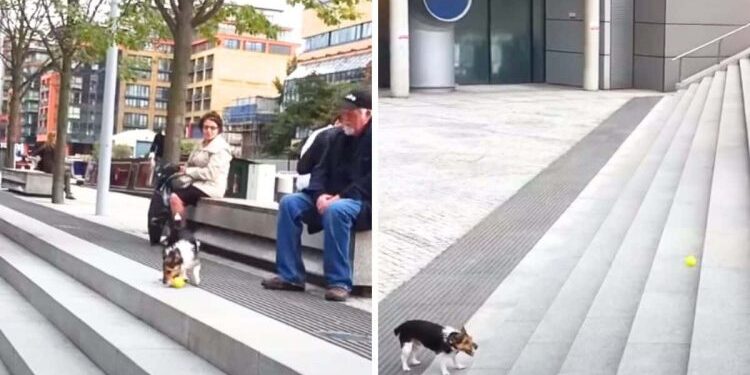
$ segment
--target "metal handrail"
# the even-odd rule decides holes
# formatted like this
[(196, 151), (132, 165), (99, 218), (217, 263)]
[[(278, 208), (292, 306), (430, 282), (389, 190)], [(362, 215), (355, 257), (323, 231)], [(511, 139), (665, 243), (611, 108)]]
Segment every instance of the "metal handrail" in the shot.
[(675, 61), (679, 59), (678, 78), (681, 82), (682, 78), (682, 59), (687, 56), (693, 53), (717, 42), (719, 42), (716, 58), (718, 64), (720, 61), (721, 49), (721, 45), (722, 41), (728, 37), (737, 33), (749, 27), (750, 27), (750, 23), (747, 23), (714, 39), (681, 54), (671, 59), (671, 61)]

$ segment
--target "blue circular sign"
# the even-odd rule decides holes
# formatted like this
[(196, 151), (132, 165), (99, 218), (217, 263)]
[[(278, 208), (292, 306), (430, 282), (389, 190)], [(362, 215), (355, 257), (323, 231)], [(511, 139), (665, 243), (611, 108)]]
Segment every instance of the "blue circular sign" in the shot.
[(441, 21), (448, 22), (454, 22), (459, 20), (465, 16), (471, 6), (472, 0), (423, 0), (427, 11), (435, 18)]

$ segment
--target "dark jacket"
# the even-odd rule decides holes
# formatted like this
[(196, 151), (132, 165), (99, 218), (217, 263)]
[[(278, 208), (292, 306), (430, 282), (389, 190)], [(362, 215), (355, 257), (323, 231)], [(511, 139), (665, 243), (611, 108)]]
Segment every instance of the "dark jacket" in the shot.
[(312, 144), (309, 148), (300, 158), (297, 165), (297, 172), (301, 175), (312, 173), (313, 169), (322, 159), (327, 149), (331, 139), (336, 133), (337, 128), (333, 127), (321, 132), (316, 136)]
[(164, 140), (165, 136), (161, 133), (157, 133), (155, 136), (150, 148), (149, 152), (153, 152), (154, 153), (156, 158), (163, 158)]
[(53, 173), (54, 163), (54, 148), (46, 143), (34, 150), (31, 155), (36, 157), (37, 156), (41, 156), (41, 159), (37, 165), (37, 169), (46, 173)]
[[(342, 198), (357, 200), (362, 202), (362, 208), (356, 220), (355, 230), (359, 231), (370, 230), (372, 225), (371, 216), (372, 212), (372, 162), (371, 121), (362, 135), (358, 137), (347, 136), (340, 128), (331, 134), (329, 145), (320, 163), (316, 165), (312, 172), (310, 184), (308, 188), (304, 190), (316, 203), (321, 194), (337, 194)], [(308, 225), (308, 229), (312, 233), (322, 230), (317, 209), (313, 209), (311, 213), (305, 215), (304, 220)]]

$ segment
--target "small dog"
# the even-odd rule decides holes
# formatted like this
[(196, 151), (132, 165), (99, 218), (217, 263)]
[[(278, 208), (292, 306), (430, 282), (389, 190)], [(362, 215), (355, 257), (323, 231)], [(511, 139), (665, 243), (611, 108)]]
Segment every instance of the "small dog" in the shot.
[[(186, 229), (181, 229), (173, 234), (168, 240), (168, 245), (164, 247), (163, 258), (163, 277), (162, 282), (167, 285), (171, 280), (177, 276), (181, 276), (195, 285), (199, 285), (201, 281), (200, 275), (201, 265), (199, 257), (200, 246), (200, 242), (195, 239), (192, 233)], [(188, 278), (186, 273), (189, 271), (192, 277)]]
[(394, 334), (400, 339), (401, 351), (402, 371), (410, 371), (409, 365), (418, 365), (422, 363), (416, 359), (415, 349), (421, 345), (435, 352), (441, 368), (442, 375), (449, 375), (446, 361), (451, 356), (454, 367), (461, 370), (466, 366), (459, 365), (456, 359), (458, 352), (464, 352), (472, 357), (478, 346), (464, 328), (459, 331), (451, 327), (439, 325), (431, 322), (419, 320), (412, 320), (403, 323), (394, 330)]

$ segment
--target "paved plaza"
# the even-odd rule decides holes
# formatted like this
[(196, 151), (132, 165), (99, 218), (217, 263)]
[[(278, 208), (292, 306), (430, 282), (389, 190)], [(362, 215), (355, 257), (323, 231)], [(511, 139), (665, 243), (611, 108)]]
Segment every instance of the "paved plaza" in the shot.
[(378, 242), (378, 301), (383, 298), (413, 276), (549, 165), (631, 98), (656, 95), (653, 91), (624, 90), (592, 93), (575, 88), (537, 84), (463, 87), (452, 93), (413, 93), (407, 100), (390, 98), (387, 92), (382, 92), (379, 101), (378, 142), (379, 237)]

